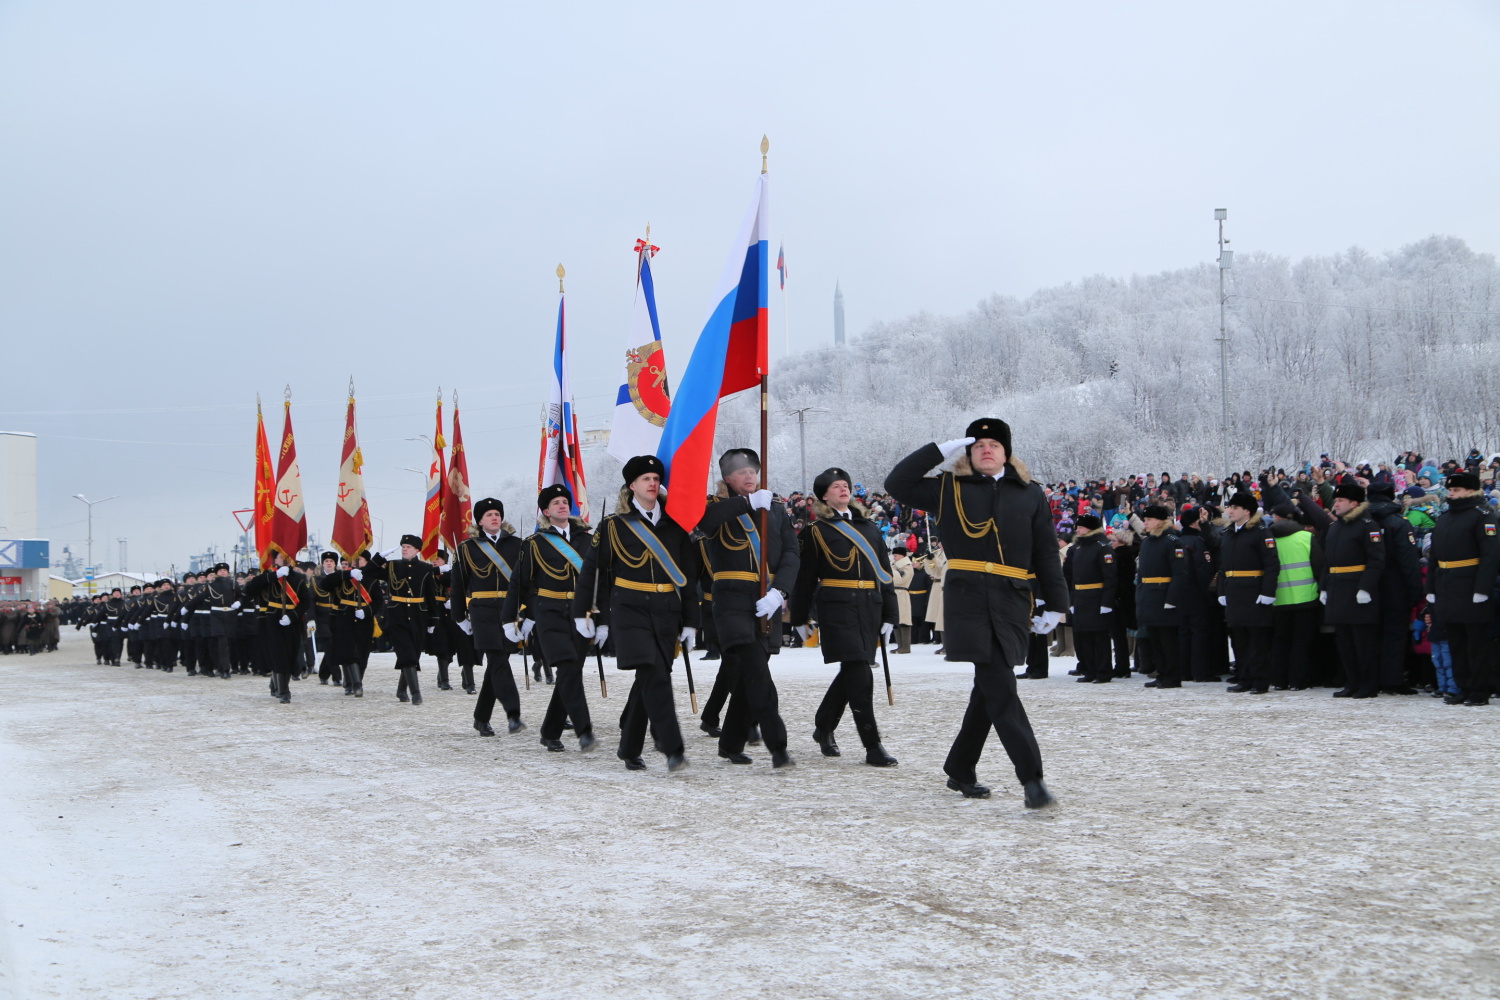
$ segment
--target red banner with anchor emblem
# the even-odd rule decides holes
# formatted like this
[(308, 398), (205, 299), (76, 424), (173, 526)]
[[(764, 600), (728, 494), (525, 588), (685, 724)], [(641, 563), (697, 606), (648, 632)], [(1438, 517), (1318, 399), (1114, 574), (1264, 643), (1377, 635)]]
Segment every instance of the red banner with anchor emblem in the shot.
[(297, 461), (290, 410), (289, 390), (285, 403), (284, 426), (277, 466), (277, 477), (273, 499), (270, 550), (282, 552), (288, 563), (295, 563), (298, 554), (307, 544), (307, 530), (299, 468)]

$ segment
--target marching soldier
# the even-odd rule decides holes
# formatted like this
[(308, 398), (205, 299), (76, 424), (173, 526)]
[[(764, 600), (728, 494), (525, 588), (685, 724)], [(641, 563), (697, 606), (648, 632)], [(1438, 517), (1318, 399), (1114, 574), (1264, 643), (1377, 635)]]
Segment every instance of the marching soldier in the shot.
[(362, 680), (373, 643), (377, 614), (383, 607), (383, 594), (374, 575), (366, 585), (365, 575), (370, 565), (370, 553), (364, 549), (356, 557), (352, 565), (345, 563), (332, 590), (339, 606), (335, 621), (336, 656), (343, 672), (345, 695), (363, 698)]
[(1379, 656), (1380, 584), (1385, 566), (1385, 547), (1381, 530), (1367, 515), (1366, 490), (1348, 476), (1335, 490), (1332, 508), (1335, 517), (1324, 536), (1325, 565), (1320, 583), (1320, 599), (1325, 607), (1324, 622), (1333, 626), (1347, 685), (1333, 697), (1372, 698), (1379, 694)]
[[(547, 522), (525, 541), (501, 610), (505, 637), (515, 644), (535, 632), (538, 640), (534, 652), (556, 671), (556, 683), (541, 727), (540, 743), (553, 753), (565, 750), (561, 740), (565, 720), (571, 720), (582, 751), (592, 750), (596, 744), (582, 677), (587, 640), (579, 634), (572, 621), (578, 574), (583, 566), (583, 554), (591, 543), (588, 524), (570, 516), (572, 497), (566, 486), (554, 483), (539, 492), (537, 506)], [(524, 625), (517, 625), (523, 607), (527, 611)]]
[(1239, 491), (1227, 502), (1224, 515), (1231, 525), (1220, 538), (1217, 587), (1219, 604), (1224, 608), (1235, 656), (1237, 683), (1227, 689), (1231, 692), (1263, 694), (1269, 692), (1271, 676), (1270, 654), (1273, 619), (1272, 611), (1279, 582), (1279, 562), (1275, 539), (1266, 528), (1255, 494)]
[(520, 701), (509, 658), (518, 648), (504, 635), (502, 610), (513, 573), (520, 560), (522, 543), (504, 517), (504, 505), (495, 498), (485, 498), (474, 505), (476, 532), (456, 548), (450, 590), (451, 618), (472, 641), (476, 656), (486, 664), (474, 710), (474, 728), (482, 737), (495, 735), (490, 725), (494, 704), (498, 701), (506, 713), (508, 732), (513, 734), (525, 728), (520, 715)]
[(205, 676), (214, 675), (220, 678), (229, 678), (228, 636), (233, 626), (233, 615), (239, 608), (234, 581), (230, 578), (228, 564), (222, 562), (215, 565), (191, 603), (193, 617), (206, 616), (199, 626), (203, 635), (199, 660), (200, 670)]
[[(396, 656), (395, 668), (400, 674), (397, 687), (397, 699), (406, 703), (409, 691), (411, 705), (423, 704), (419, 683), (420, 656), (426, 636), (434, 632), (439, 608), (436, 599), (431, 566), (420, 559), (421, 539), (414, 535), (402, 535), (400, 549), (373, 556), (368, 565), (382, 577), (386, 587), (386, 598), (390, 603), (386, 606), (384, 631), (389, 637)], [(392, 560), (387, 557), (399, 553), (400, 558)]]
[(621, 742), (616, 754), (630, 771), (646, 768), (641, 755), (649, 722), (656, 749), (665, 755), (668, 771), (677, 772), (686, 766), (683, 738), (675, 711), (671, 675), (677, 644), (688, 654), (695, 640), (698, 613), (695, 589), (699, 572), (698, 549), (685, 531), (664, 513), (660, 483), (665, 470), (658, 457), (637, 456), (626, 462), (616, 512), (601, 520), (585, 558), (573, 604), (574, 623), (579, 634), (601, 645), (612, 635), (618, 669), (636, 672), (621, 720)]
[(1453, 663), (1453, 678), (1462, 694), (1445, 696), (1446, 704), (1487, 705), (1491, 695), (1500, 692), (1495, 643), (1490, 631), (1495, 615), (1490, 602), (1500, 568), (1500, 545), (1495, 514), (1487, 508), (1478, 477), (1472, 472), (1454, 472), (1447, 477), (1448, 510), (1436, 520), (1429, 551), (1429, 578), (1427, 600), (1439, 612), (1448, 637)]
[(292, 561), (278, 550), (273, 557), (273, 567), (250, 578), (245, 587), (245, 596), (256, 602), (261, 609), (261, 655), (265, 658), (263, 666), (271, 673), (274, 692), (281, 704), (290, 703), (290, 681), (297, 668), (298, 653), (305, 630), (305, 623), (313, 604), (311, 588), (305, 576), (293, 569)]
[[(743, 752), (752, 726), (757, 724), (777, 770), (795, 765), (788, 752), (785, 725), (779, 714), (778, 695), (769, 667), (769, 655), (780, 647), (779, 616), (799, 569), (796, 537), (784, 506), (774, 503), (770, 489), (757, 489), (762, 464), (754, 450), (742, 448), (725, 452), (719, 459), (720, 489), (709, 499), (694, 536), (704, 538), (704, 550), (712, 570), (712, 601), (714, 621), (723, 654), (722, 666), (730, 694), (719, 738), (719, 757), (736, 764), (751, 764), (751, 758)], [(761, 596), (759, 570), (763, 545), (767, 570), (767, 592)], [(768, 510), (767, 537), (762, 540), (757, 511)], [(761, 618), (768, 619), (772, 627), (764, 634), (758, 624)]]
[[(972, 421), (962, 439), (926, 445), (900, 461), (885, 480), (886, 491), (900, 503), (935, 512), (936, 525), (947, 559), (943, 585), (943, 639), (947, 660), (974, 663), (974, 683), (965, 717), (944, 766), (948, 787), (968, 797), (989, 797), (989, 788), (978, 783), (975, 769), (990, 727), (994, 728), (1011, 759), (1029, 808), (1041, 808), (1055, 801), (1045, 785), (1039, 747), (1016, 690), (1014, 668), (1026, 662), (1031, 627), (1044, 634), (1056, 628), (1068, 598), (1048, 503), (1042, 491), (1012, 452), (1010, 426), (992, 417)], [(1033, 622), (1032, 573), (1038, 581), (1047, 608)], [(955, 471), (928, 478), (925, 472), (963, 452)]]
[(1182, 684), (1180, 660), (1180, 629), (1184, 621), (1182, 608), (1189, 599), (1195, 571), (1189, 561), (1187, 548), (1173, 527), (1171, 511), (1163, 505), (1151, 504), (1142, 511), (1142, 521), (1145, 531), (1141, 538), (1136, 568), (1136, 614), (1138, 626), (1147, 630), (1146, 647), (1150, 668), (1147, 672), (1157, 676), (1144, 687), (1160, 689), (1179, 689)]
[(319, 661), (317, 669), (320, 685), (327, 685), (331, 682), (342, 684), (342, 672), (335, 651), (337, 645), (334, 635), (339, 606), (335, 591), (338, 587), (339, 561), (338, 554), (332, 551), (323, 551), (320, 557), (321, 572), (309, 576), (315, 607), (315, 639)]
[(1117, 572), (1114, 554), (1106, 539), (1101, 519), (1093, 514), (1079, 516), (1073, 545), (1068, 550), (1063, 567), (1063, 575), (1070, 588), (1070, 614), (1080, 670), (1079, 683), (1109, 684), (1113, 676), (1110, 631), (1116, 598)]
[[(442, 690), (452, 690), (449, 674), (449, 668), (454, 658), (455, 649), (448, 632), (448, 614), (440, 614), (437, 625), (427, 637), (426, 649), (438, 662), (437, 689)], [(450, 584), (450, 568), (447, 551), (439, 549), (432, 558), (434, 593), (435, 599), (445, 612), (451, 611)], [(472, 683), (467, 683), (463, 686), (471, 693)]]
[(816, 618), (824, 663), (837, 663), (840, 668), (816, 712), (813, 739), (827, 758), (841, 755), (833, 734), (847, 705), (851, 711), (857, 733), (866, 751), (866, 764), (878, 767), (894, 767), (899, 762), (883, 748), (873, 709), (871, 673), (878, 643), (891, 639), (899, 613), (894, 580), (879, 529), (866, 517), (863, 508), (853, 503), (848, 472), (832, 467), (819, 474), (813, 484), (815, 520), (802, 532), (800, 565), (791, 601), (791, 622), (805, 640), (810, 634), (809, 619)]

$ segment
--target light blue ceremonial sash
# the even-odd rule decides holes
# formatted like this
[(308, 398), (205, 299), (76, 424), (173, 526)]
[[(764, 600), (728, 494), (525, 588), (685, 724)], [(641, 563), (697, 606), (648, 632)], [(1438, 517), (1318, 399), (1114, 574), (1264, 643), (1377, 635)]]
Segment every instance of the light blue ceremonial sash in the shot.
[(482, 536), (476, 539), (479, 547), (500, 571), (506, 581), (510, 580), (512, 573), (511, 567), (492, 545)]
[(570, 544), (558, 535), (545, 532), (536, 533), (552, 544), (572, 566), (575, 572), (580, 571), (583, 563), (582, 558)]
[(761, 560), (761, 546), (759, 534), (750, 515), (742, 514), (738, 519), (740, 523), (745, 529), (752, 548), (755, 562), (758, 567)]
[(644, 529), (635, 519), (625, 517), (625, 521), (662, 568), (676, 587), (681, 588), (687, 584), (687, 577), (674, 562), (652, 530)]
[(875, 552), (867, 540), (847, 522), (842, 518), (838, 518), (833, 521), (835, 527), (860, 551), (869, 562), (878, 581), (883, 585), (892, 583), (892, 576), (886, 571), (882, 567)]

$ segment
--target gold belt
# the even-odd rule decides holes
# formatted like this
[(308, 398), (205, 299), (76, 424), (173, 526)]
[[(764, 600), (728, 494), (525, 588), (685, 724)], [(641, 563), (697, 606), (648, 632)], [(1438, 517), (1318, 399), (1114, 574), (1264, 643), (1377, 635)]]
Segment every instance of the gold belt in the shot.
[(468, 600), (492, 598), (505, 598), (508, 591), (500, 590), (498, 591), (477, 591), (473, 592), (468, 595)]
[(546, 589), (538, 589), (536, 592), (537, 596), (561, 600), (572, 600), (576, 593), (572, 591), (564, 592)]
[(1140, 581), (1144, 584), (1168, 584), (1172, 581), (1172, 577), (1143, 577)]
[(851, 589), (875, 589), (876, 583), (870, 580), (821, 579), (818, 585), (829, 587)]
[(366, 606), (362, 602), (349, 600), (341, 600), (340, 604), (344, 606), (353, 607), (362, 607)]
[(1477, 558), (1463, 560), (1447, 561), (1439, 560), (1438, 566), (1443, 569), (1448, 569), (1465, 568), (1478, 565), (1480, 560)]
[(336, 605), (332, 603), (317, 602), (316, 606), (322, 608), (332, 609), (336, 607)]
[(746, 571), (722, 571), (713, 574), (713, 580), (716, 582), (724, 580), (729, 580), (758, 583), (760, 582), (759, 574)]
[(403, 603), (416, 604), (425, 603), (425, 598), (419, 598), (403, 597), (394, 595), (390, 598), (394, 601)]
[[(1245, 578), (1257, 578), (1263, 576), (1263, 571), (1259, 570), (1246, 570), (1232, 571), (1226, 570), (1223, 574), (1227, 577), (1236, 578), (1234, 577)], [(1365, 567), (1356, 567), (1361, 570)], [(1333, 570), (1336, 572), (1340, 570)]]
[(921, 590), (910, 590), (907, 592), (911, 595), (924, 595), (930, 593), (926, 588)]
[(672, 583), (651, 583), (639, 582), (617, 577), (613, 582), (617, 586), (632, 590), (650, 593), (668, 593), (673, 592), (677, 589)]
[(948, 564), (948, 569), (977, 572), (1003, 576), (1018, 579), (1027, 579), (1031, 577), (1024, 569), (1000, 563), (963, 559), (949, 559)]
[(1332, 566), (1328, 566), (1328, 572), (1334, 574), (1341, 574), (1362, 572), (1366, 570), (1366, 564), (1358, 564), (1360, 565)]
[(1104, 583), (1100, 582), (1101, 583), (1075, 584), (1074, 590), (1093, 590), (1102, 589)]
[(295, 609), (296, 605), (283, 604), (272, 602), (267, 602), (266, 606), (270, 608), (274, 608), (282, 610), (286, 610)]

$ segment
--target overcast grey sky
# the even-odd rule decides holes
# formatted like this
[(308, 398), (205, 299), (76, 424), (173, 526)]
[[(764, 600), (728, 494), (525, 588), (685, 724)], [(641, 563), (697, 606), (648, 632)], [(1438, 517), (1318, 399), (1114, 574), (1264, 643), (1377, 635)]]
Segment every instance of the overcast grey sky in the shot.
[(633, 295), (632, 244), (650, 220), (666, 342), (695, 335), (758, 169), (757, 140), (770, 135), (773, 231), (786, 242), (792, 347), (829, 342), (833, 283), (843, 283), (851, 332), (917, 311), (962, 312), (993, 292), (1018, 295), (1094, 273), (1124, 276), (1190, 265), (1214, 257), (1213, 207), (1228, 206), (1234, 247), (1297, 256), (1359, 246), (1378, 252), (1439, 232), (1500, 251), (1496, 123), (1500, 118), (1500, 6), (1492, 2), (1177, 4), (618, 3), (6, 2), (0, 5), (0, 427), (40, 433), (41, 532), (82, 550), (85, 510), (70, 494), (123, 495), (95, 512), (96, 562), (114, 566), (114, 538), (129, 536), (133, 567), (164, 567), (234, 534), (228, 512), (250, 502), (254, 393), (263, 393), (274, 445), (282, 386), (289, 381), (311, 527), (325, 538), (331, 522), (345, 384), (355, 375), (371, 508), (390, 536), (419, 527), (424, 446), (435, 387), (460, 390), (475, 493), (518, 473), (532, 475), (555, 313), (555, 264), (566, 264), (574, 379), (585, 423), (606, 422)]

